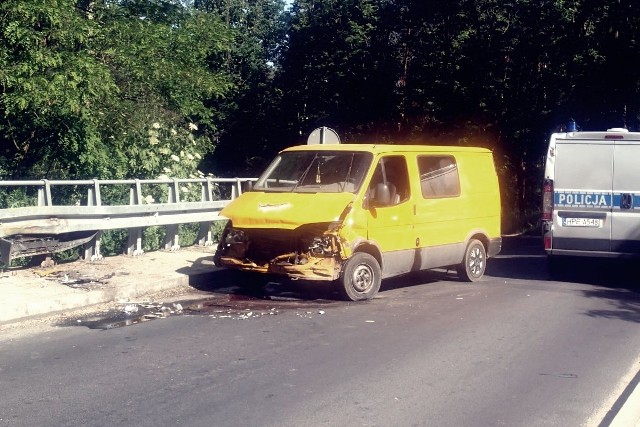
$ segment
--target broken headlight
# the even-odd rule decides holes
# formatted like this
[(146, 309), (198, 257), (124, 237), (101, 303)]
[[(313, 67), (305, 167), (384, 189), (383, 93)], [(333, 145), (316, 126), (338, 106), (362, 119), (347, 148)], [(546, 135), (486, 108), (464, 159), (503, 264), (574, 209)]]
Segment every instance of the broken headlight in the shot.
[(243, 230), (232, 228), (230, 228), (226, 231), (225, 236), (224, 243), (228, 245), (241, 243), (245, 243), (247, 240), (247, 236)]
[(323, 235), (325, 236), (318, 237), (314, 237), (308, 249), (311, 254), (315, 256), (332, 256), (335, 252), (335, 248), (336, 248), (334, 236), (330, 235)]

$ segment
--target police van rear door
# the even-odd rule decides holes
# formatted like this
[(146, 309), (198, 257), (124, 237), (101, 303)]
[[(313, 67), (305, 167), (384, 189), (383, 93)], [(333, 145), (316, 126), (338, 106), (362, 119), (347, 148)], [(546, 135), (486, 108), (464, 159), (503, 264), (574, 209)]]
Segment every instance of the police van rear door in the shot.
[(553, 230), (553, 250), (560, 250), (610, 252), (611, 228), (614, 142), (603, 138), (603, 133), (575, 133), (556, 140)]
[(606, 135), (614, 141), (614, 168), (613, 189), (612, 232), (611, 251), (621, 253), (640, 253), (640, 147), (639, 134), (635, 133), (620, 132)]

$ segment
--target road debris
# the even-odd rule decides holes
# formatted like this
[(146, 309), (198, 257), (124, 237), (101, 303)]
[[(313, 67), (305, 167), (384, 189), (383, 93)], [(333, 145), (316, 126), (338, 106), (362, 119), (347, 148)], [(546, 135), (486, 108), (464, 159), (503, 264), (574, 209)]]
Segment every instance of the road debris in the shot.
[(166, 317), (173, 314), (181, 314), (184, 310), (183, 306), (179, 303), (173, 303), (169, 306), (160, 301), (156, 303), (148, 301), (141, 302), (120, 302), (124, 305), (122, 312), (129, 314), (138, 313), (139, 310), (148, 311), (143, 316), (147, 318), (157, 318)]
[(112, 272), (99, 276), (94, 272), (90, 272), (75, 270), (71, 271), (49, 270), (45, 274), (36, 271), (36, 273), (47, 280), (56, 282), (75, 289), (91, 290), (103, 288), (110, 279), (116, 275)]
[(280, 315), (282, 311), (291, 311), (295, 316), (311, 319), (315, 316), (326, 314), (325, 308), (339, 305), (337, 301), (319, 299), (313, 300), (307, 300), (288, 298), (284, 299), (267, 297), (257, 297), (229, 292), (215, 295), (207, 298), (187, 299), (169, 301), (133, 300), (122, 299), (117, 301), (117, 305), (114, 309), (98, 315), (87, 316), (80, 318), (81, 322), (76, 322), (77, 318), (68, 320), (67, 325), (77, 324), (94, 329), (113, 329), (137, 324), (157, 319), (162, 319), (174, 316), (206, 316), (211, 319), (238, 320), (248, 321), (266, 316)]
[(123, 312), (129, 314), (133, 313), (137, 313), (139, 309), (138, 305), (134, 304), (128, 304), (123, 308)]
[[(217, 319), (245, 320), (265, 316), (277, 315), (279, 313), (274, 308), (269, 311), (265, 312), (253, 312), (253, 311), (246, 313), (235, 313), (230, 310), (225, 313), (227, 314), (215, 314), (209, 315), (210, 318)], [(224, 313), (221, 310), (220, 313)]]

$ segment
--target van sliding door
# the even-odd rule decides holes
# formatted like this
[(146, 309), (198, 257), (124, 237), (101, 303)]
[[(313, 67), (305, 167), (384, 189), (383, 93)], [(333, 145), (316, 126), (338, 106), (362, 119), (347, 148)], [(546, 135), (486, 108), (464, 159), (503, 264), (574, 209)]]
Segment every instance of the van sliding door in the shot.
[(557, 140), (555, 159), (553, 238), (553, 249), (606, 252), (610, 251), (612, 201), (613, 159), (614, 147), (612, 141), (594, 140)]
[(640, 253), (640, 141), (622, 140), (616, 140), (614, 151), (613, 198), (612, 236), (611, 247), (613, 252), (628, 253)]

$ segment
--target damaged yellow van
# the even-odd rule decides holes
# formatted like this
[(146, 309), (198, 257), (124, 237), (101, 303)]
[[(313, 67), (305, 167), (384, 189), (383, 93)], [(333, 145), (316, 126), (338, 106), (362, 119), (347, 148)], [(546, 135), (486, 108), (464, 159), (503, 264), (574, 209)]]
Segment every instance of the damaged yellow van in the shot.
[(222, 209), (221, 215), (229, 219), (214, 257), (216, 265), (247, 271), (281, 275), (294, 279), (335, 282), (342, 297), (353, 301), (371, 299), (379, 290), (381, 279), (423, 269), (454, 266), (464, 281), (478, 281), (485, 272), (487, 259), (501, 250), (499, 186), (491, 151), (482, 148), (415, 145), (367, 145), (355, 144), (323, 145), (294, 146), (280, 152), (251, 189)]

